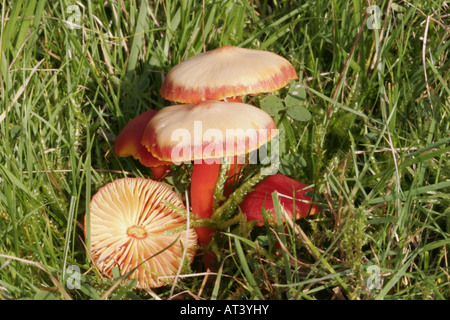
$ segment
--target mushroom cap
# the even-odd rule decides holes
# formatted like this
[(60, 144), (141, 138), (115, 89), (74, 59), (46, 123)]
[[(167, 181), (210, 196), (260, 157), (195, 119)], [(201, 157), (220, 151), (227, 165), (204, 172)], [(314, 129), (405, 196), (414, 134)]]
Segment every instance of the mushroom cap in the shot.
[(289, 81), (298, 79), (297, 72), (289, 61), (273, 52), (229, 46), (225, 46), (196, 55), (175, 66), (167, 73), (159, 93), (167, 100), (183, 103), (194, 103), (207, 100), (221, 100), (231, 97), (238, 97), (276, 91), (287, 85)]
[(171, 163), (162, 162), (151, 154), (141, 143), (142, 136), (148, 122), (157, 112), (157, 110), (149, 110), (130, 120), (125, 127), (121, 131), (117, 137), (115, 145), (115, 152), (117, 156), (124, 157), (133, 156), (133, 158), (140, 161), (140, 163), (147, 167), (153, 167), (165, 164), (169, 164)]
[(122, 178), (114, 181), (102, 187), (92, 198), (90, 205), (90, 222), (91, 252), (93, 260), (100, 271), (109, 278), (113, 278), (112, 269), (116, 266), (120, 267), (120, 272), (124, 275), (136, 268), (129, 278), (137, 280), (137, 287), (142, 288), (160, 287), (166, 284), (170, 279), (159, 279), (160, 276), (175, 277), (182, 262), (183, 250), (187, 247), (185, 261), (192, 262), (197, 242), (196, 232), (192, 229), (186, 230), (186, 219), (164, 204), (165, 200), (180, 208), (184, 208), (183, 202), (177, 194), (162, 183), (150, 179), (138, 178)]
[(188, 162), (203, 159), (221, 159), (229, 156), (244, 155), (257, 149), (268, 142), (279, 133), (272, 117), (264, 111), (256, 107), (243, 103), (229, 103), (221, 101), (204, 101), (196, 104), (174, 105), (163, 108), (149, 121), (142, 139), (142, 144), (156, 157), (163, 161), (169, 161), (175, 163)]
[[(245, 196), (240, 206), (241, 210), (246, 216), (248, 221), (254, 220), (258, 220), (257, 226), (263, 226), (264, 222), (262, 214), (262, 208), (271, 213), (274, 222), (276, 217), (272, 196), (273, 191), (277, 191), (280, 203), (289, 216), (292, 217), (295, 210), (295, 216), (294, 220), (300, 219), (318, 213), (321, 209), (316, 205), (312, 204), (312, 199), (305, 194), (313, 190), (306, 185), (306, 184), (281, 174), (275, 174), (268, 177), (253, 188), (255, 189)], [(295, 209), (294, 208), (294, 195), (295, 197)]]
[(143, 133), (148, 122), (157, 112), (157, 110), (148, 110), (128, 122), (126, 126), (122, 129), (117, 137), (115, 144), (115, 152), (117, 156), (124, 157), (133, 156), (134, 159), (139, 160), (141, 164), (147, 167), (154, 167), (166, 164), (171, 164), (168, 162), (162, 162), (151, 154), (141, 143)]

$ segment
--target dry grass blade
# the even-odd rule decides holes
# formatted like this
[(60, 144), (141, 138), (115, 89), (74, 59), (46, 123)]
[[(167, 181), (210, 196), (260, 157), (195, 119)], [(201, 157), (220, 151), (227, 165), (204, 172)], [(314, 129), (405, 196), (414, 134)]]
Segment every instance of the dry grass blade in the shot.
[(27, 79), (26, 79), (24, 84), (20, 87), (10, 103), (6, 109), (6, 111), (5, 109), (1, 115), (0, 113), (0, 124), (3, 122), (6, 117), (7, 113), (10, 112), (10, 111), (13, 106), (18, 100), (23, 93), (25, 89), (28, 85), (32, 77), (39, 67), (44, 61), (44, 59), (42, 59), (35, 65), (31, 71), (31, 72)]

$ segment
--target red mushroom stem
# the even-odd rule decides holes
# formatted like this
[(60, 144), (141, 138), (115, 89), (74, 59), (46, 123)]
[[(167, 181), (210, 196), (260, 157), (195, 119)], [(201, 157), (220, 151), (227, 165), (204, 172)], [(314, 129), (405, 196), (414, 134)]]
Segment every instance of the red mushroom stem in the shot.
[(154, 178), (154, 180), (160, 181), (171, 169), (170, 165), (159, 165), (161, 166), (151, 167), (151, 170)]
[[(212, 218), (214, 207), (214, 191), (217, 185), (218, 179), (220, 174), (221, 166), (219, 159), (210, 160), (213, 163), (207, 163), (203, 160), (199, 163), (194, 163), (191, 181), (191, 204), (192, 210), (197, 217), (202, 218)], [(215, 233), (215, 229), (207, 227), (196, 227), (195, 230), (197, 234), (198, 244), (203, 247), (207, 247)], [(224, 186), (231, 186), (231, 183), (237, 179), (236, 175), (239, 171), (241, 165), (233, 162), (227, 172), (228, 179)], [(212, 251), (206, 251), (204, 257), (204, 265), (206, 270), (214, 268), (211, 263), (217, 259)]]
[[(217, 185), (218, 178), (220, 173), (221, 165), (219, 159), (211, 159), (206, 162), (203, 160), (199, 163), (194, 163), (191, 181), (191, 186), (190, 190), (191, 196), (191, 203), (192, 211), (197, 217), (202, 219), (207, 218), (211, 218), (213, 214), (214, 202), (214, 191)], [(232, 190), (232, 184), (237, 180), (242, 164), (237, 163), (237, 157), (236, 155), (227, 172), (228, 179), (224, 185), (225, 195), (229, 195)], [(205, 227), (197, 227), (196, 230), (198, 234), (199, 244), (206, 246), (208, 245), (215, 231), (213, 229)]]

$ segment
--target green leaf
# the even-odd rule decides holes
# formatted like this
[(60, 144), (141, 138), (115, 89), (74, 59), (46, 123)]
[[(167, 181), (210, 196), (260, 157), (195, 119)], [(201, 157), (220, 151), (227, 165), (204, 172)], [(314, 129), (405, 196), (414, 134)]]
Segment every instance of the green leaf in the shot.
[(14, 141), (15, 140), (19, 137), (22, 130), (22, 127), (18, 125), (13, 125), (15, 126), (11, 127), (10, 131), (11, 137)]
[(296, 171), (299, 167), (303, 168), (307, 168), (307, 163), (300, 153), (288, 153), (283, 155), (282, 154), (281, 161), (280, 159), (281, 164), (279, 169), (281, 173), (289, 176), (296, 175)]
[(301, 105), (306, 99), (306, 91), (304, 87), (301, 84), (297, 83), (292, 83), (287, 96), (284, 101), (284, 102), (286, 106), (294, 106)]
[(101, 296), (97, 290), (93, 287), (88, 284), (84, 283), (80, 288), (81, 291), (85, 294), (91, 298), (95, 300), (100, 300), (101, 298)]

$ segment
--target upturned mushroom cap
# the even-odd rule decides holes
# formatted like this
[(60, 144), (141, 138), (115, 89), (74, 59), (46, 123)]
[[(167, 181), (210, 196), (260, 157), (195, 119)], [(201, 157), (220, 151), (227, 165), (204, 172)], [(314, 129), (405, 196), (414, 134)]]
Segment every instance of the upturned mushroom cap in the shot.
[(221, 100), (231, 97), (238, 97), (276, 91), (287, 85), (289, 81), (298, 79), (297, 72), (289, 61), (278, 55), (267, 51), (234, 47), (235, 46), (225, 46), (196, 55), (178, 64), (169, 71), (164, 80), (159, 93), (167, 100), (183, 103), (194, 103), (207, 100)]
[(90, 225), (91, 251), (94, 263), (108, 278), (113, 278), (112, 269), (117, 266), (123, 276), (135, 268), (129, 279), (137, 279), (137, 287), (142, 288), (159, 287), (164, 285), (171, 279), (159, 279), (159, 276), (174, 277), (182, 263), (183, 249), (187, 248), (185, 261), (192, 262), (197, 243), (197, 236), (193, 229), (186, 230), (186, 219), (164, 204), (165, 200), (179, 207), (184, 208), (183, 202), (177, 194), (161, 183), (149, 179), (137, 178), (125, 178), (116, 180), (101, 188), (93, 197), (90, 204)]
[(117, 137), (115, 144), (115, 152), (118, 157), (125, 157), (132, 156), (134, 159), (139, 160), (141, 164), (147, 167), (154, 167), (167, 164), (168, 166), (171, 162), (163, 162), (155, 157), (140, 143), (146, 126), (149, 121), (157, 112), (157, 110), (148, 110), (128, 122), (126, 126), (122, 129)]
[(268, 142), (278, 134), (273, 118), (263, 110), (244, 103), (230, 103), (219, 101), (206, 101), (195, 104), (175, 105), (166, 107), (160, 110), (149, 122), (145, 130), (141, 143), (154, 155), (161, 160), (176, 163), (187, 162), (202, 159), (219, 159), (239, 155), (244, 155), (257, 149)]
[[(262, 214), (262, 208), (272, 214), (272, 217), (268, 216), (268, 219), (276, 220), (275, 209), (272, 198), (272, 193), (277, 190), (280, 203), (288, 215), (295, 220), (318, 213), (321, 209), (316, 205), (312, 204), (312, 199), (305, 194), (313, 190), (305, 184), (281, 174), (276, 174), (270, 176), (255, 186), (253, 191), (246, 195), (243, 201), (240, 205), (241, 210), (246, 216), (248, 221), (254, 220), (258, 220), (257, 226), (263, 226), (264, 222)], [(294, 206), (294, 196), (295, 198), (295, 209)], [(295, 210), (295, 217), (293, 214)]]

